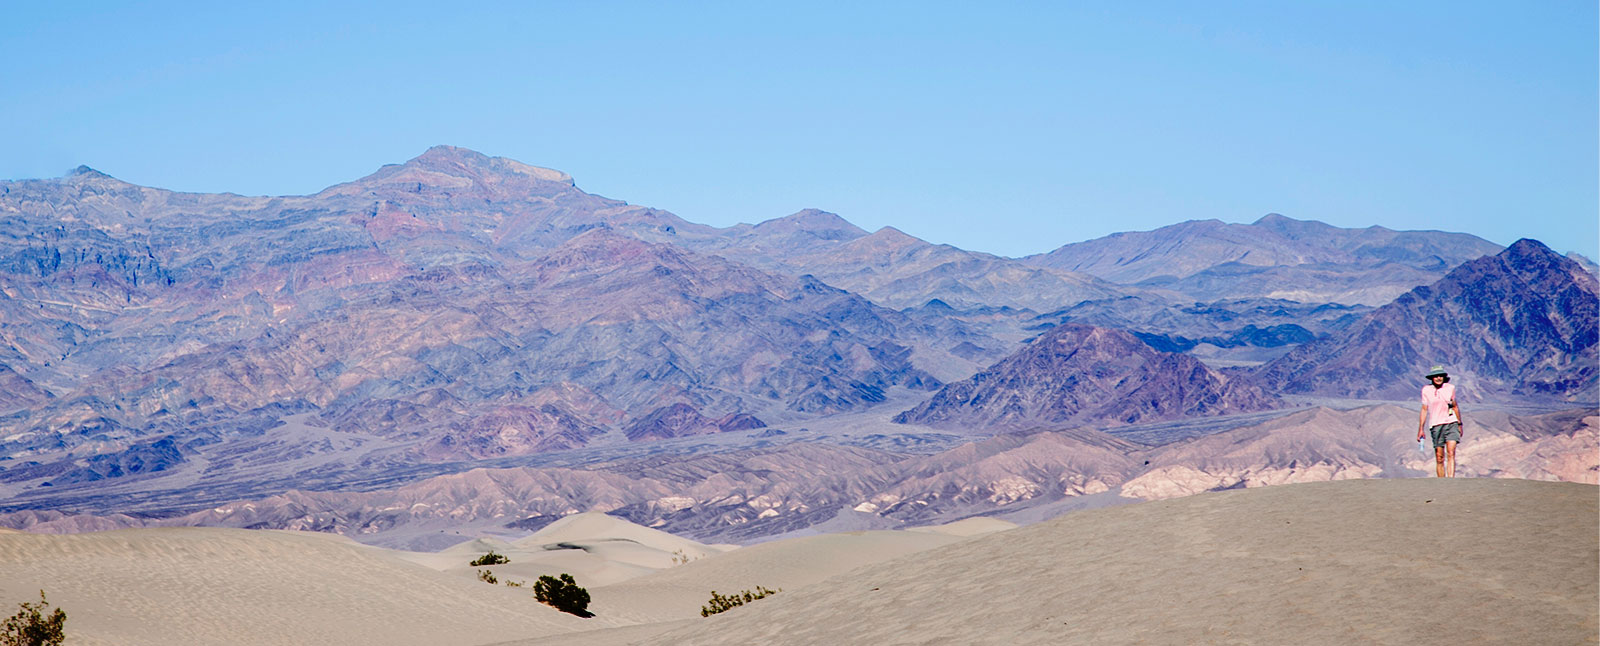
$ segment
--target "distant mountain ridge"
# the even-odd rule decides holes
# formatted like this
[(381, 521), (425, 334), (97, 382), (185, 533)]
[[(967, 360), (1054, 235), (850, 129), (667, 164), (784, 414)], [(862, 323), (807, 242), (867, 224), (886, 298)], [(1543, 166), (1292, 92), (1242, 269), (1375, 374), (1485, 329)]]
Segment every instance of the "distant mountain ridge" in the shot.
[[(1430, 282), (1461, 262), (1500, 251), (1500, 246), (1467, 234), (1432, 231), (1396, 231), (1376, 226), (1363, 229), (1343, 229), (1319, 222), (1295, 220), (1270, 213), (1250, 225), (1228, 224), (1215, 220), (1183, 222), (1151, 231), (1120, 233), (1093, 240), (1065, 245), (1051, 252), (1022, 259), (1030, 264), (1090, 274), (1116, 283), (1169, 289), (1193, 296), (1196, 301), (1254, 296), (1316, 302), (1381, 305), (1409, 288)], [(1354, 282), (1347, 277), (1354, 273), (1362, 278)]]
[(1443, 364), (1471, 396), (1532, 397), (1591, 403), (1600, 397), (1600, 324), (1600, 289), (1594, 276), (1537, 241), (1523, 239), (1498, 254), (1462, 264), (1434, 285), (1419, 287), (1371, 313), (1347, 333), (1305, 344), (1262, 368), (1260, 380), (1281, 384), (1284, 392), (1413, 399), (1421, 386), (1417, 366)]
[(880, 305), (897, 309), (922, 306), (934, 299), (957, 308), (1009, 306), (1044, 311), (1085, 300), (1111, 298), (1139, 293), (1083, 274), (1029, 266), (1011, 259), (925, 242), (890, 226), (869, 234), (833, 214), (811, 209), (756, 225), (733, 227), (726, 238), (686, 240), (684, 245), (713, 253), (732, 254), (741, 261), (775, 272), (813, 275), (827, 283), (859, 294)]

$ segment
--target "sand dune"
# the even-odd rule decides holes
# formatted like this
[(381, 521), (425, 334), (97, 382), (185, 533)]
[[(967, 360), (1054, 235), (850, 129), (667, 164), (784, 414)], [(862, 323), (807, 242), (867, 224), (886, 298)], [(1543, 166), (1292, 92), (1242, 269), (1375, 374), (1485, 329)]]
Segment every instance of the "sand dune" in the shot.
[(1510, 480), (1412, 479), (1314, 483), (1225, 492), (1070, 514), (1051, 521), (941, 547), (862, 569), (668, 631), (645, 644), (1185, 644), (1212, 643), (1595, 644), (1600, 605), (1597, 488), (1591, 485)]
[[(642, 526), (601, 513), (591, 512), (568, 516), (525, 538), (512, 542), (491, 538), (481, 538), (461, 543), (438, 552), (387, 551), (397, 558), (475, 580), (480, 569), (488, 569), (502, 581), (532, 582), (545, 575), (571, 574), (585, 588), (613, 584), (736, 548), (732, 545), (708, 545)], [(510, 559), (508, 564), (479, 567), (467, 565), (491, 550)]]
[(732, 545), (708, 545), (657, 530), (645, 527), (600, 512), (589, 512), (567, 516), (516, 542), (518, 546), (528, 547), (537, 546), (547, 549), (562, 545), (571, 545), (587, 551), (601, 550), (617, 557), (610, 560), (622, 560), (646, 567), (661, 568), (670, 567), (687, 559), (698, 559), (736, 548)]
[(906, 528), (906, 531), (942, 534), (960, 537), (968, 537), (975, 536), (1013, 529), (1019, 526), (1017, 523), (988, 517), (974, 517), (938, 525)]
[(643, 625), (624, 628), (606, 628), (586, 633), (511, 642), (505, 646), (540, 646), (560, 644), (611, 645), (631, 644), (677, 626), (688, 628), (704, 625), (698, 612), (713, 590), (726, 594), (763, 587), (785, 590), (779, 596), (866, 565), (883, 562), (958, 542), (962, 538), (937, 532), (863, 531), (801, 537), (754, 545), (616, 584), (590, 590), (595, 601), (590, 609), (600, 614)]
[[(540, 646), (552, 644), (873, 644), (1510, 643), (1595, 643), (1600, 624), (1600, 489), (1590, 485), (1495, 479), (1408, 479), (1312, 483), (1231, 491), (1075, 513), (1023, 528), (981, 517), (917, 531), (870, 531), (808, 536), (723, 551), (601, 515), (585, 515), (515, 543), (483, 538), (432, 555), (395, 552), (324, 534), (203, 528), (164, 528), (66, 535), (0, 533), (0, 604), (29, 600), (42, 588), (68, 613), (69, 644), (406, 644)], [(482, 584), (465, 562), (490, 549), (512, 557), (514, 563), (492, 568), (502, 577), (573, 571), (591, 592), (596, 619), (581, 619), (538, 605), (529, 590)], [(658, 569), (611, 559), (620, 553), (603, 549), (542, 549), (551, 540), (594, 546), (610, 541), (657, 554), (704, 548), (690, 563)], [(760, 585), (783, 593), (706, 619), (697, 612), (712, 590), (728, 593)]]
[(591, 628), (606, 618), (583, 620), (536, 603), (529, 592), (447, 575), (336, 536), (308, 533), (207, 528), (160, 528), (68, 535), (0, 534), (0, 603), (9, 604), (34, 598), (44, 588), (52, 604), (68, 611), (68, 643), (125, 645), (234, 644), (474, 644)]

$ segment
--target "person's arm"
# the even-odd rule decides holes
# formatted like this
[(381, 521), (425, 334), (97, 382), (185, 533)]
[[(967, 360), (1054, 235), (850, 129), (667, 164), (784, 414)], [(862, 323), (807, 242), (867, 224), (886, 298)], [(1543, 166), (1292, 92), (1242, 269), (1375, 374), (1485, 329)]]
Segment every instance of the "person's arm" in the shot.
[(1424, 436), (1428, 412), (1428, 407), (1426, 403), (1424, 403), (1421, 408), (1417, 438), (1420, 442)]
[(1464, 439), (1465, 431), (1465, 425), (1464, 416), (1456, 400), (1453, 395), (1449, 405), (1453, 408), (1458, 421), (1460, 434)]

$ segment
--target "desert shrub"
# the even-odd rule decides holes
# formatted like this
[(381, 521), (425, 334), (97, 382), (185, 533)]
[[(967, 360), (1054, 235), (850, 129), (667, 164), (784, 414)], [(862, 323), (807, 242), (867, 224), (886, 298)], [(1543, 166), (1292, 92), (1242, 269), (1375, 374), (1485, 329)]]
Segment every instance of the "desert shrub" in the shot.
[(36, 604), (25, 602), (21, 603), (19, 612), (0, 625), (0, 646), (59, 646), (64, 641), (64, 624), (67, 614), (57, 607), (51, 614), (44, 592), (40, 590), (40, 601)]
[(590, 600), (590, 594), (583, 588), (577, 585), (571, 574), (563, 573), (557, 578), (546, 575), (540, 577), (533, 587), (536, 599), (561, 611), (587, 618), (594, 615), (586, 610)]
[(672, 562), (676, 565), (683, 565), (695, 559), (689, 555), (681, 548), (674, 551), (672, 555)]
[(483, 556), (469, 563), (470, 566), (498, 565), (510, 563), (510, 559), (491, 550)]
[(492, 585), (500, 583), (498, 579), (490, 570), (484, 569), (486, 570), (479, 570), (477, 576), (479, 580)]
[(762, 586), (758, 586), (756, 591), (743, 590), (739, 593), (725, 596), (713, 591), (708, 605), (702, 607), (701, 615), (704, 617), (723, 612), (732, 608), (781, 592), (781, 588), (777, 590), (766, 589)]

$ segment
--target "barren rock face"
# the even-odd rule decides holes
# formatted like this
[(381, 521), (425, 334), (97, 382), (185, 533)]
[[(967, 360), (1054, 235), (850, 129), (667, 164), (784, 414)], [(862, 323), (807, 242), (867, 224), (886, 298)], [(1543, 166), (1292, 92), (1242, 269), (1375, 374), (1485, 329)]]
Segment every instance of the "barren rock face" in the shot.
[[(8, 182), (0, 203), (0, 341), (0, 434), (9, 455), (57, 451), (95, 441), (99, 453), (129, 447), (145, 437), (172, 434), (184, 455), (193, 454), (197, 426), (209, 429), (207, 443), (239, 437), (225, 427), (277, 407), (313, 411), (332, 431), (409, 441), (416, 459), (487, 458), (583, 446), (607, 429), (681, 402), (717, 420), (714, 430), (749, 429), (755, 413), (770, 409), (826, 414), (871, 407), (894, 387), (931, 390), (941, 382), (917, 363), (943, 372), (954, 359), (935, 330), (818, 281), (770, 273), (663, 242), (716, 236), (717, 230), (581, 192), (565, 174), (443, 146), (408, 162), (310, 196), (271, 198), (180, 194), (132, 186), (88, 170), (60, 180)], [(816, 227), (812, 218), (795, 223), (800, 234)], [(559, 390), (581, 389), (570, 402)]]
[(1190, 356), (1158, 352), (1124, 331), (1080, 325), (1059, 326), (1008, 358), (965, 381), (949, 385), (920, 406), (896, 417), (894, 421), (939, 426), (1021, 426), (1043, 423), (1133, 422), (1262, 410), (1271, 406), (1274, 399), (1260, 389), (1234, 384)]

